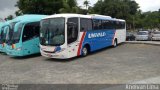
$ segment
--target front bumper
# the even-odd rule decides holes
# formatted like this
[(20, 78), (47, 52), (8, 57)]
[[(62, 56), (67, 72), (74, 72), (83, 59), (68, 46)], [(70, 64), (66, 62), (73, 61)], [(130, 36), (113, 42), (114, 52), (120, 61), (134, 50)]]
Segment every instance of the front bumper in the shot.
[(160, 40), (160, 37), (152, 37), (152, 40)]
[(1, 48), (0, 47), (0, 52), (4, 52), (5, 51)]
[(6, 53), (6, 48), (1, 46), (0, 47), (0, 52), (5, 53)]
[(23, 56), (23, 51), (21, 50), (19, 51), (14, 49), (10, 50), (12, 49), (7, 49), (7, 53), (6, 51), (7, 55), (14, 56)]
[(58, 53), (47, 53), (41, 50), (40, 51), (42, 56), (50, 58), (61, 59), (65, 59), (72, 58), (70, 57), (66, 54), (60, 53), (62, 52)]
[(149, 40), (149, 38), (147, 37), (143, 37), (139, 38), (141, 37), (136, 37), (136, 40)]

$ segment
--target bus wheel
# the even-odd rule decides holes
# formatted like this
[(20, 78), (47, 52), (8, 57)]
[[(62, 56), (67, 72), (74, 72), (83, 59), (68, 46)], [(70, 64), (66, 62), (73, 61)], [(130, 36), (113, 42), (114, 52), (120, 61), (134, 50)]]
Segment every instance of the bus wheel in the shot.
[(117, 40), (115, 38), (113, 47), (117, 47)]
[(89, 52), (87, 47), (85, 45), (82, 50), (82, 55), (83, 57), (87, 56)]

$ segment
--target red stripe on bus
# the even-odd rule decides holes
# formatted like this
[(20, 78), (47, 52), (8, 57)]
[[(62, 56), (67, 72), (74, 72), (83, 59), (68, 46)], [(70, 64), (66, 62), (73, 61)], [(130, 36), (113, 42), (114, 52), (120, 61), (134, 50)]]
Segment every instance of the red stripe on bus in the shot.
[(86, 32), (84, 32), (80, 41), (79, 47), (78, 50), (77, 56), (80, 56), (81, 52), (82, 44), (84, 40), (84, 38), (86, 34)]

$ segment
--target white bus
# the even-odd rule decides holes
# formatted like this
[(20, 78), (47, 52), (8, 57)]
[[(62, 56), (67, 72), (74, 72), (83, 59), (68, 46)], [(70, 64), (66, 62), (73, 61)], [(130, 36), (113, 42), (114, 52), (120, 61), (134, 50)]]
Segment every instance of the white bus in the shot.
[(110, 46), (114, 46), (115, 47), (120, 43), (124, 42), (126, 39), (126, 25), (125, 20), (113, 18), (109, 16), (97, 15), (96, 14), (92, 15), (69, 14), (57, 14), (55, 15), (49, 16), (41, 20), (40, 40), (40, 47), (41, 55), (47, 57), (51, 58), (64, 59), (71, 58), (77, 56), (86, 56), (91, 52)]

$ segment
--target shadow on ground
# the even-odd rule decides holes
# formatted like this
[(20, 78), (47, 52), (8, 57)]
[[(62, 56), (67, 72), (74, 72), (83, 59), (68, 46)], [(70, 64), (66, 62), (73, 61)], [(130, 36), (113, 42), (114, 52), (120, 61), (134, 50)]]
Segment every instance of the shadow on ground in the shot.
[[(75, 57), (67, 59), (63, 59), (49, 58), (45, 59), (46, 61), (59, 62), (63, 62), (63, 63), (75, 61), (76, 60), (86, 58), (82, 56), (77, 56), (79, 57)], [(96, 54), (101, 53), (107, 50), (114, 48), (113, 46), (109, 46), (111, 47), (107, 47), (96, 51), (92, 52), (87, 56), (85, 57), (91, 56)], [(117, 46), (120, 46), (124, 44), (124, 43), (120, 44)]]
[(15, 57), (11, 56), (10, 58), (14, 59), (15, 60), (24, 60), (33, 58), (40, 57), (42, 55), (39, 53), (37, 54), (36, 54), (25, 56)]

